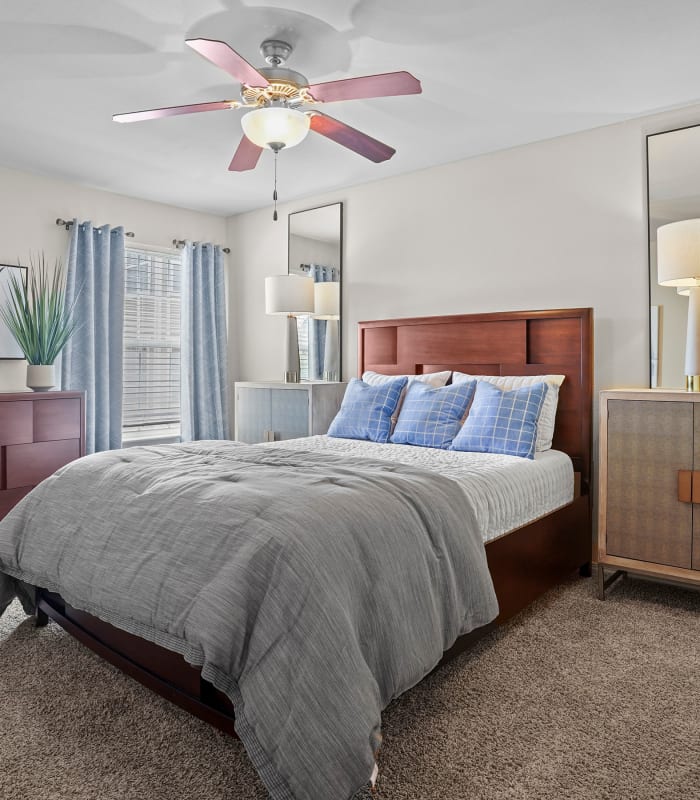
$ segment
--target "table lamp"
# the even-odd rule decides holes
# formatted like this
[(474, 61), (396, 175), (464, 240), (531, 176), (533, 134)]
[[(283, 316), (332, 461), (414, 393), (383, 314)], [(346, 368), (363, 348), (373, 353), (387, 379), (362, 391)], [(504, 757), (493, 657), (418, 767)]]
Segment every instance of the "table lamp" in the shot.
[(296, 316), (314, 313), (314, 280), (310, 277), (291, 275), (275, 275), (265, 278), (265, 289), (266, 315), (287, 315), (285, 382), (296, 383), (300, 381), (300, 363), (298, 341), (298, 333)]
[(700, 391), (700, 219), (688, 219), (660, 226), (657, 230), (657, 259), (658, 283), (663, 286), (680, 287), (678, 291), (689, 296), (685, 359), (686, 390), (691, 391)]
[(339, 330), (340, 308), (340, 281), (329, 281), (314, 283), (314, 319), (327, 320), (324, 353), (324, 381), (339, 381)]

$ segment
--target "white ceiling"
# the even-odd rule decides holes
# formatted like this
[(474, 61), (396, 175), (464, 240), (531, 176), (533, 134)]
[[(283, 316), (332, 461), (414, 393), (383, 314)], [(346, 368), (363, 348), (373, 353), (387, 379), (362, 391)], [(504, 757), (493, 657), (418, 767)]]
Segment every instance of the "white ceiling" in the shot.
[(272, 204), (272, 154), (266, 151), (253, 173), (231, 173), (226, 169), (241, 136), (240, 111), (218, 111), (123, 125), (111, 122), (112, 113), (238, 97), (238, 88), (227, 75), (184, 46), (184, 39), (197, 36), (224, 40), (256, 66), (264, 65), (257, 48), (264, 38), (284, 38), (296, 47), (287, 65), (315, 82), (406, 69), (422, 81), (424, 94), (329, 104), (323, 110), (397, 148), (394, 158), (377, 165), (313, 133), (299, 146), (279, 155), (279, 195), (285, 201), (700, 101), (700, 4), (695, 0), (585, 0), (277, 0), (274, 7), (252, 0), (0, 0), (0, 163), (120, 193), (225, 215)]

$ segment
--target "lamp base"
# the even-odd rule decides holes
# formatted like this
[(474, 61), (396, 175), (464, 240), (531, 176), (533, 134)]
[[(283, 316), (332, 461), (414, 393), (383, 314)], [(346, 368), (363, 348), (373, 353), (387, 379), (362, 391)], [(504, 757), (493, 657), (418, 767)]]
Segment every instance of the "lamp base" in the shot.
[(335, 319), (329, 319), (326, 323), (326, 331), (324, 357), (324, 366), (323, 379), (326, 381), (339, 381), (339, 322)]
[(300, 383), (300, 362), (298, 342), (298, 334), (297, 321), (294, 315), (288, 315), (287, 319), (286, 336), (286, 348), (285, 383)]
[(693, 286), (688, 288), (689, 300), (684, 373), (686, 377), (686, 391), (700, 391), (700, 287)]

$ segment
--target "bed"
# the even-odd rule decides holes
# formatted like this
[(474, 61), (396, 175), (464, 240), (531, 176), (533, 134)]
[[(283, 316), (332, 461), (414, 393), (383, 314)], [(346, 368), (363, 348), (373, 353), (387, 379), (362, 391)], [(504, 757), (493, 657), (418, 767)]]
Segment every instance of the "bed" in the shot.
[[(592, 558), (591, 483), (593, 361), (593, 310), (589, 308), (527, 311), (411, 318), (360, 322), (358, 333), (358, 374), (368, 370), (390, 374), (427, 373), (447, 369), (473, 374), (508, 375), (564, 374), (566, 378), (560, 390), (552, 448), (565, 453), (571, 458), (575, 475), (575, 497), (571, 504), (487, 544), (486, 552), (500, 607), (496, 624), (502, 624), (576, 569), (588, 577)], [(472, 644), (478, 633), (457, 643), (446, 659)]]
[[(569, 497), (550, 500), (554, 510), (524, 524), (500, 521), (488, 534), (486, 556), (500, 611), (496, 620), (483, 625), (458, 639), (444, 654), (444, 660), (469, 646), (495, 625), (505, 621), (577, 568), (584, 574), (591, 569), (590, 482), (592, 374), (592, 309), (568, 309), (564, 310), (448, 316), (365, 322), (359, 324), (358, 373), (370, 370), (387, 374), (427, 373), (442, 370), (456, 370), (472, 374), (515, 375), (564, 374), (566, 378), (560, 390), (553, 449), (568, 456), (553, 471), (569, 468), (574, 474)], [(50, 617), (101, 656), (172, 701), (229, 733), (235, 733), (232, 702), (177, 652), (128, 632), (69, 604), (58, 593), (39, 588), (37, 595), (37, 625), (44, 625)], [(315, 456), (327, 446), (322, 436), (318, 441), (304, 440), (281, 444), (282, 453), (304, 455), (304, 465), (313, 467)], [(556, 461), (558, 457), (540, 453), (542, 461)], [(365, 451), (360, 457), (373, 457)], [(275, 457), (272, 449), (266, 457)]]

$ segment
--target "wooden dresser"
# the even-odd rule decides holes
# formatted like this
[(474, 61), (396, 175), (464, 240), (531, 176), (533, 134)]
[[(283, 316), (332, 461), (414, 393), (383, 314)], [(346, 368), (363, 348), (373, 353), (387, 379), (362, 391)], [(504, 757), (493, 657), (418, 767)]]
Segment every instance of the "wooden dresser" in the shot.
[[(599, 523), (598, 528), (598, 596), (604, 600), (606, 587), (625, 572), (700, 586), (700, 393), (671, 390), (619, 390), (601, 392), (600, 399)], [(606, 579), (605, 567), (615, 571)]]
[(25, 495), (42, 480), (67, 463), (85, 454), (85, 411), (84, 392), (40, 392), (0, 393), (0, 520)]

